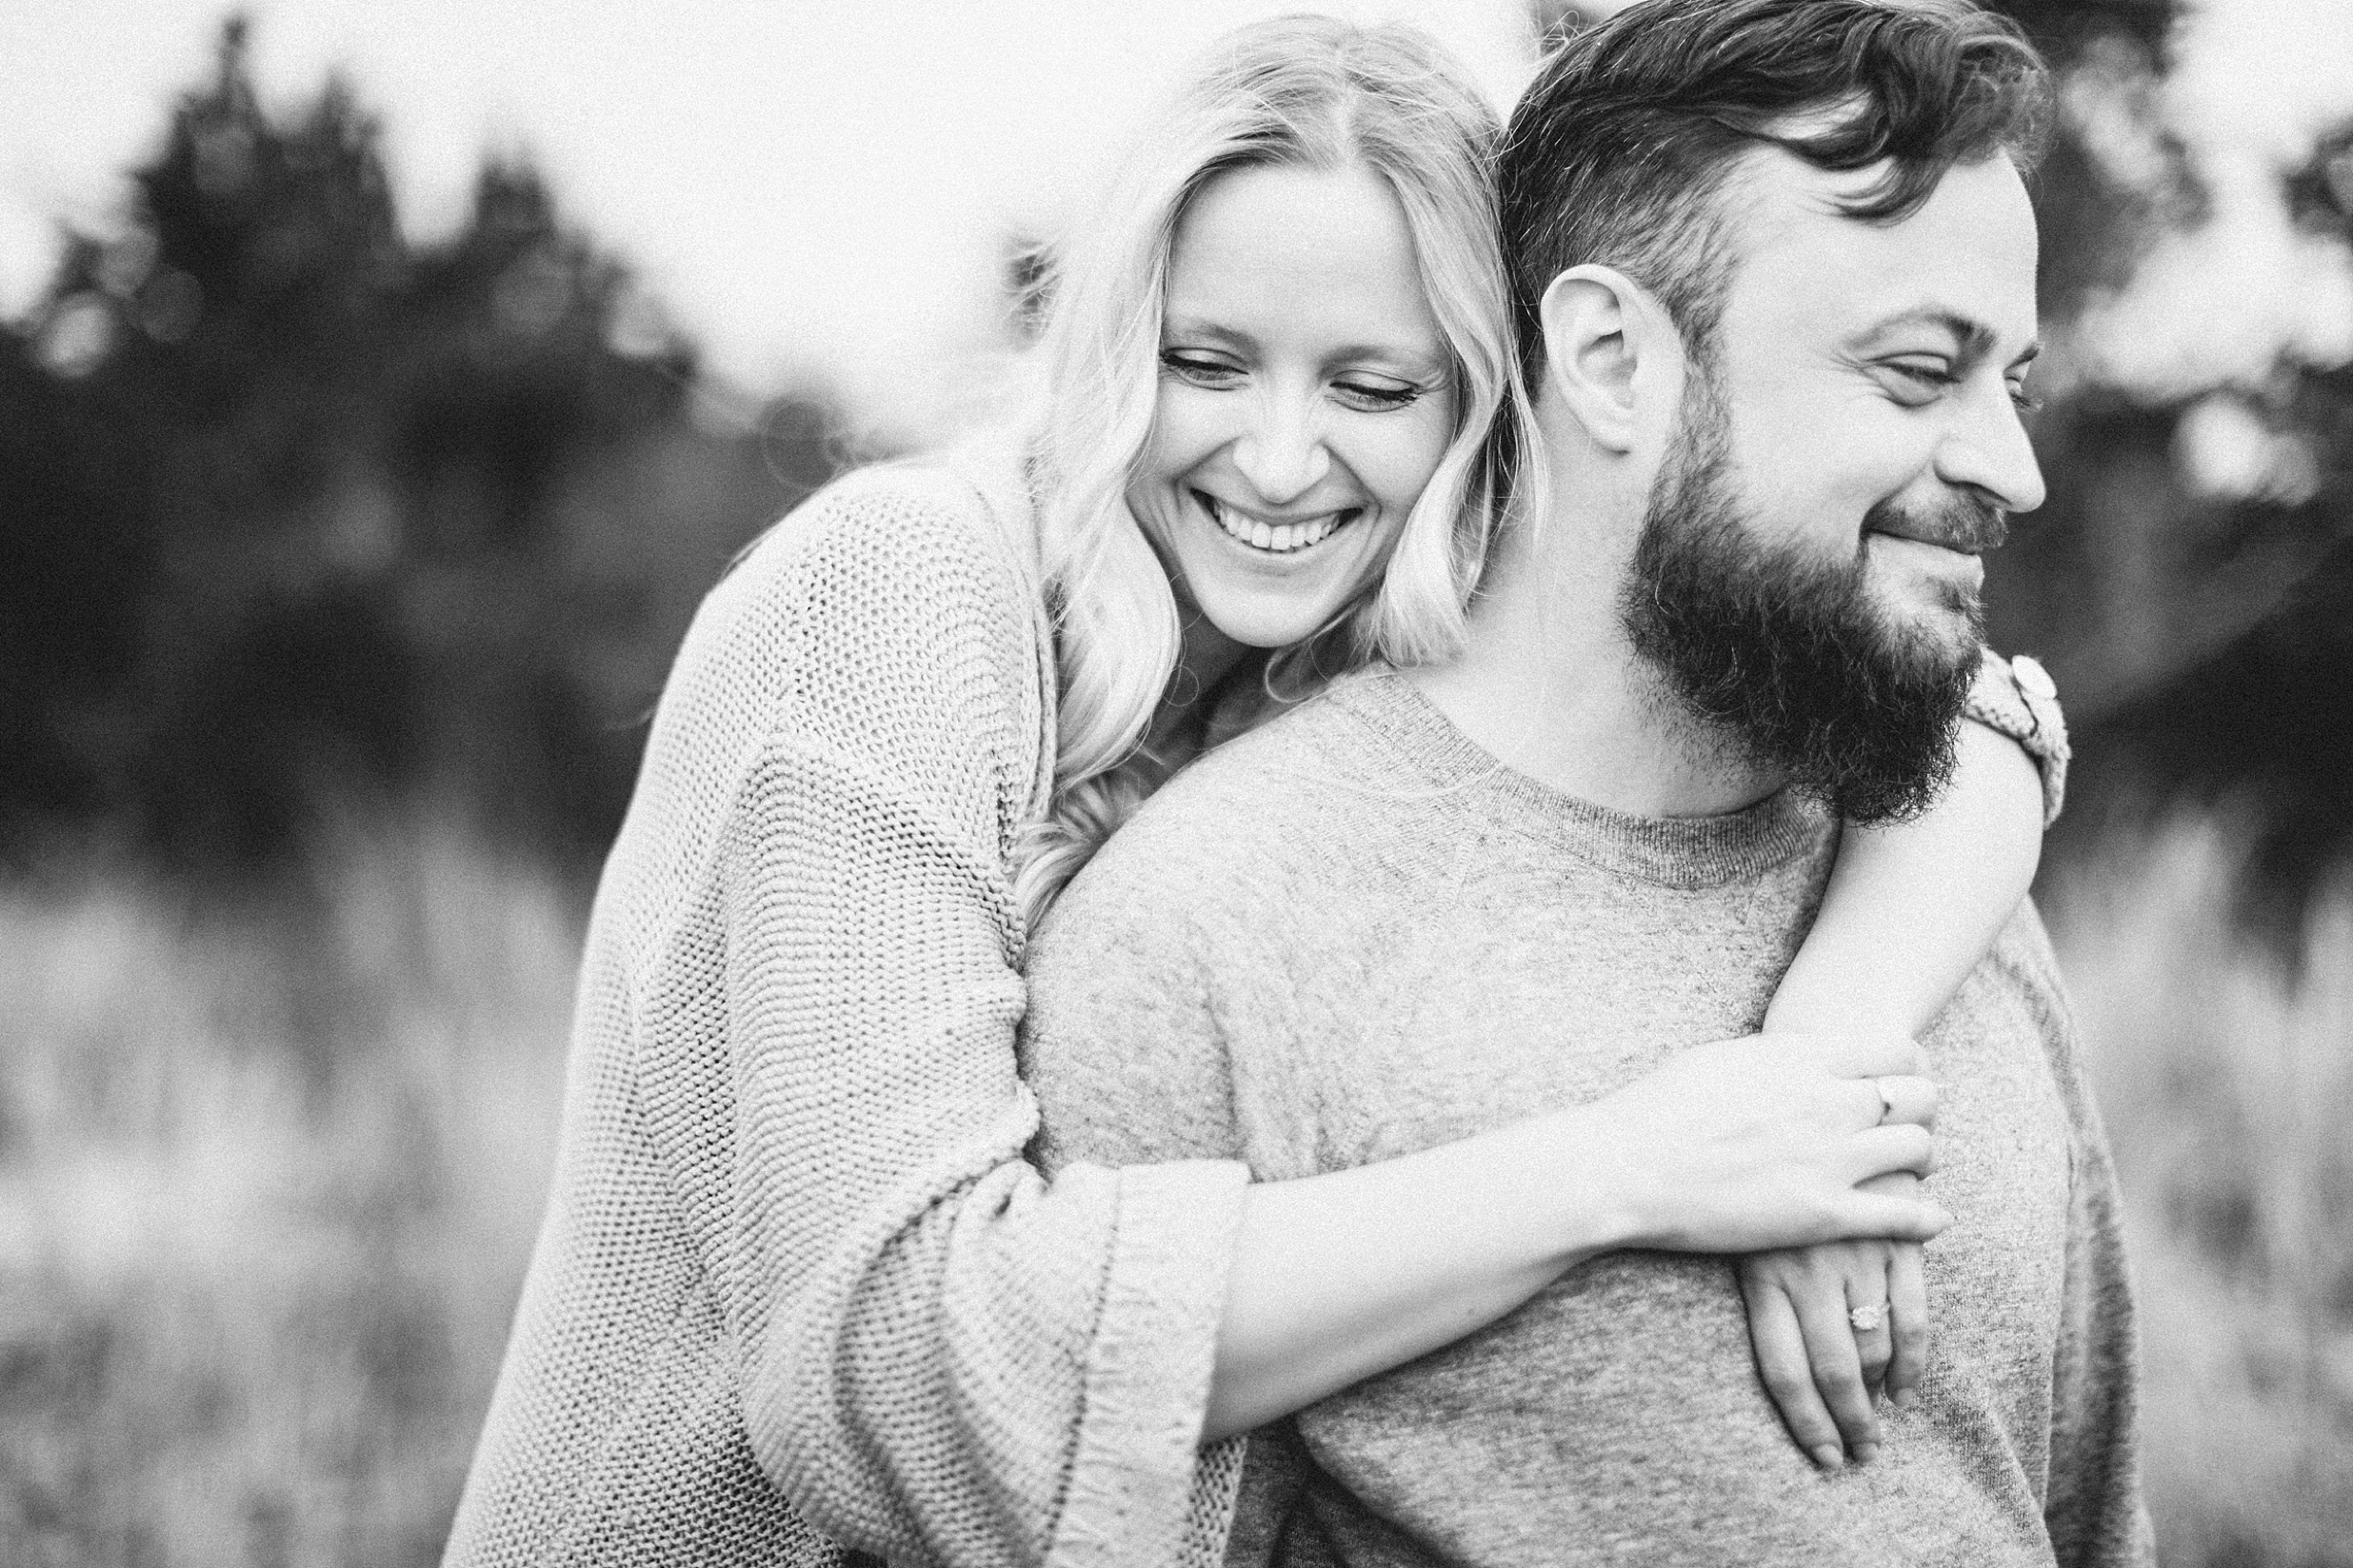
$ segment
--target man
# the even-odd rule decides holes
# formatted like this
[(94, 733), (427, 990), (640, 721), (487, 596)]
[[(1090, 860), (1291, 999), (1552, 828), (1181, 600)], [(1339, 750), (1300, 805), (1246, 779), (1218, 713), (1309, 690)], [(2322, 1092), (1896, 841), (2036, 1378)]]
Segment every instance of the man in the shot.
[[(1501, 171), (1504, 232), (1544, 450), (1545, 510), (1517, 528), (1489, 573), (1463, 656), (1442, 668), (1357, 679), (1207, 759), (1159, 795), (1070, 888), (1033, 949), (1027, 1071), (1045, 1105), (1049, 1161), (1241, 1154), (1266, 1179), (1358, 1165), (1611, 1091), (1682, 1046), (1753, 1029), (1823, 891), (1841, 814), (1860, 823), (1904, 816), (1935, 793), (1979, 657), (1980, 556), (2043, 488), (2015, 405), (2035, 343), (2035, 226), (2021, 173), (2047, 93), (2039, 63), (2006, 25), (1947, 0), (1651, 0), (1571, 42), (1516, 110)], [(1705, 1258), (1621, 1252), (1575, 1269), (1496, 1326), (1309, 1408), (1252, 1449), (1261, 1502), (1287, 1468), (1300, 1491), (1247, 1536), (1292, 1563), (2144, 1563), (2149, 1552), (2134, 1466), (2132, 1340), (2110, 1168), (2043, 929), (2024, 908), (1924, 1041), (1942, 1088), (1936, 1194), (1960, 1221), (1928, 1250), (1937, 1360), (1869, 1464), (1825, 1474), (1787, 1442), (1751, 1368), (1731, 1270)]]

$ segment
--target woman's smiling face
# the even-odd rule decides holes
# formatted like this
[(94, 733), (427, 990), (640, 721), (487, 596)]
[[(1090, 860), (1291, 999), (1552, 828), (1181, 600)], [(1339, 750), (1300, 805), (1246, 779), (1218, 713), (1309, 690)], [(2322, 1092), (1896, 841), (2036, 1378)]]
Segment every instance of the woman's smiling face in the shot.
[(1406, 219), (1385, 181), (1361, 166), (1331, 172), (1275, 165), (1236, 170), (1209, 181), (1179, 220), (1168, 261), (1154, 433), (1126, 491), (1129, 506), (1163, 560), (1180, 597), (1234, 642), (1264, 648), (1286, 645), (1311, 635), (1380, 576), (1406, 520), (1454, 435), (1456, 394), (1446, 343), (1425, 296)]

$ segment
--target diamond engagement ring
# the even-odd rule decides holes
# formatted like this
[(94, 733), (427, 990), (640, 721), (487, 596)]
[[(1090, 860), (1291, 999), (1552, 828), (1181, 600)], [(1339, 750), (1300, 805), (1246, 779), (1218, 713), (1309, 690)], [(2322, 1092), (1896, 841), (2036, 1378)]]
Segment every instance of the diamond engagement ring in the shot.
[(1872, 1332), (1882, 1326), (1888, 1303), (1884, 1302), (1874, 1305), (1852, 1307), (1847, 1315), (1851, 1325), (1859, 1332)]

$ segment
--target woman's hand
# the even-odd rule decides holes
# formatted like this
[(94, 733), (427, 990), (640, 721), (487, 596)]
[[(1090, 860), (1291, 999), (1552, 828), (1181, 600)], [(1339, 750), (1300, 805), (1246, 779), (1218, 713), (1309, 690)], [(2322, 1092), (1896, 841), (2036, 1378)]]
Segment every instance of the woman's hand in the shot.
[(1899, 1037), (1764, 1035), (1688, 1048), (1636, 1082), (1574, 1112), (1584, 1124), (1573, 1134), (1623, 1207), (1624, 1245), (1676, 1251), (1751, 1252), (1853, 1239), (1926, 1241), (1950, 1223), (1950, 1215), (1914, 1193), (1874, 1192), (1862, 1184), (1894, 1171), (1924, 1175), (1931, 1164), (1935, 1087), (1919, 1074), (1924, 1060), (1912, 1041)]
[[(1927, 1305), (1922, 1247), (1916, 1242), (1863, 1240), (1756, 1254), (1740, 1260), (1739, 1277), (1748, 1310), (1752, 1343), (1761, 1378), (1794, 1439), (1824, 1469), (1836, 1469), (1847, 1453), (1862, 1463), (1875, 1457), (1881, 1439), (1874, 1397), (1883, 1390), (1898, 1406), (1910, 1402), (1924, 1373), (1927, 1343)], [(1916, 1176), (1898, 1172), (1870, 1183), (1884, 1193), (1909, 1193), (1917, 1187)], [(1870, 1328), (1858, 1327), (1849, 1315), (1860, 1309), (1878, 1321)]]

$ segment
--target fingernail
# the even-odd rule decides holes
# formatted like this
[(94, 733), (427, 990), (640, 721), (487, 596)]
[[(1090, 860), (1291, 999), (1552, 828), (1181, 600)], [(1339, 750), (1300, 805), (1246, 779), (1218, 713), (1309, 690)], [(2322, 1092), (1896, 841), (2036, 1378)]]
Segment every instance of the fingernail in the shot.
[(1811, 1457), (1820, 1467), (1825, 1470), (1836, 1470), (1842, 1468), (1844, 1460), (1842, 1451), (1837, 1445), (1825, 1443), (1811, 1450)]
[(1853, 1451), (1853, 1459), (1857, 1464), (1866, 1464), (1875, 1459), (1879, 1451), (1878, 1444), (1870, 1442), (1863, 1442), (1856, 1445)]
[(1892, 1404), (1899, 1409), (1908, 1409), (1916, 1400), (1918, 1396), (1912, 1388), (1906, 1387), (1896, 1392), (1890, 1397)]

